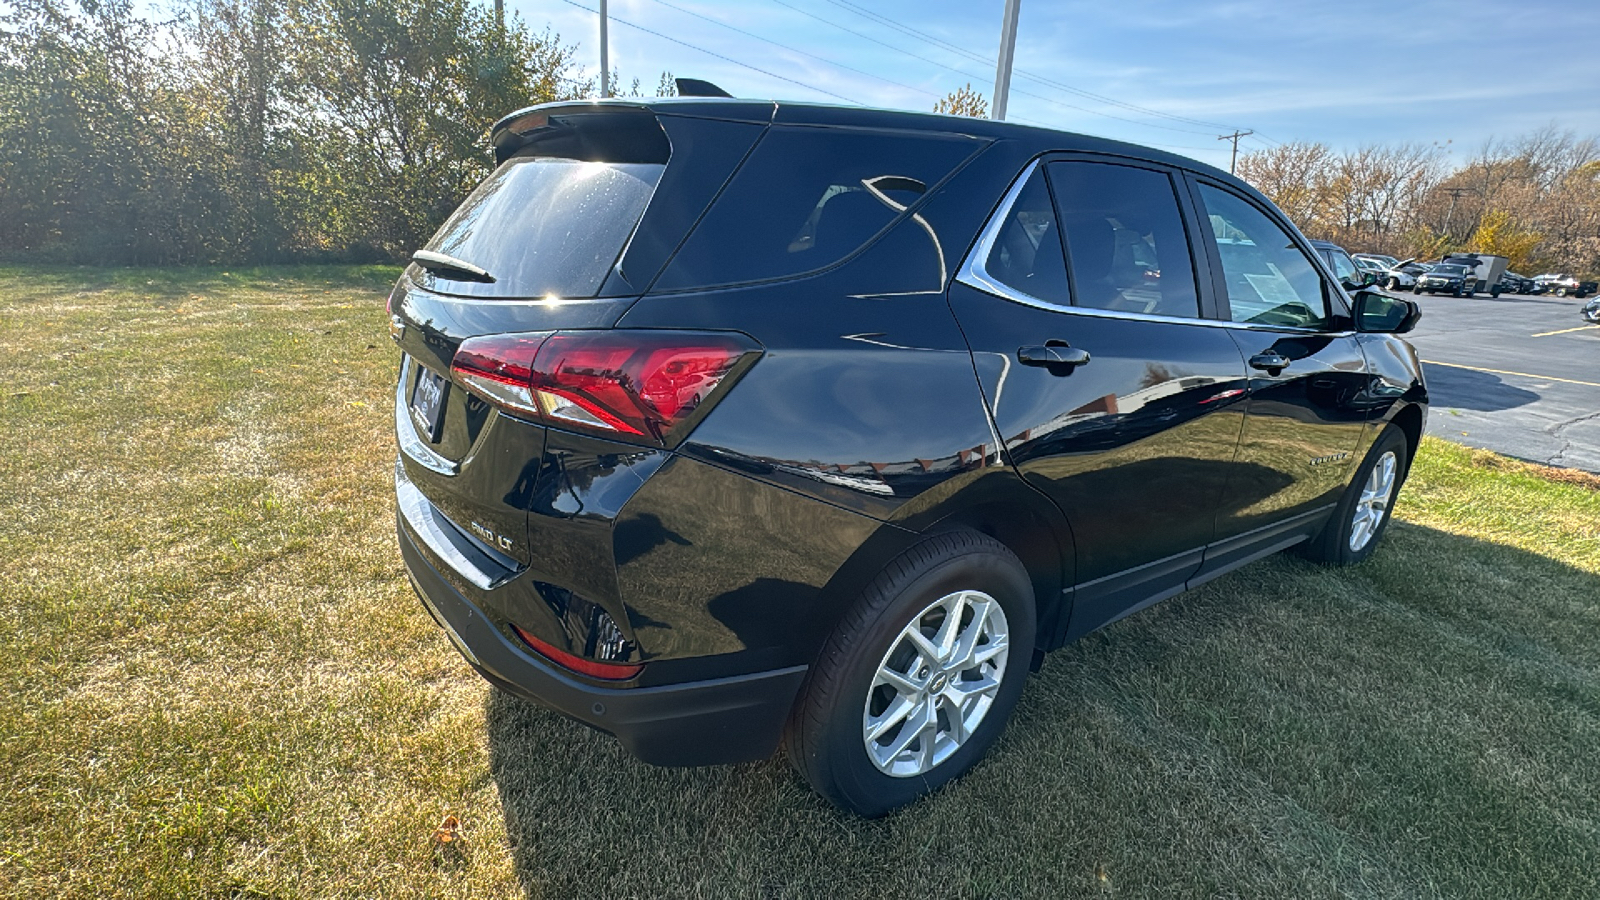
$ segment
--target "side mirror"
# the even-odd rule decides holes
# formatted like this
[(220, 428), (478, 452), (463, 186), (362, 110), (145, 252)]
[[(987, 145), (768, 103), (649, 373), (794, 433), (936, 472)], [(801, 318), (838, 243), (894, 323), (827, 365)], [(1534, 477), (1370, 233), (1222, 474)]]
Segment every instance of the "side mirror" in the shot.
[(1420, 307), (1413, 301), (1370, 290), (1360, 290), (1354, 296), (1354, 313), (1355, 327), (1358, 332), (1401, 334), (1409, 332), (1415, 327), (1422, 315)]

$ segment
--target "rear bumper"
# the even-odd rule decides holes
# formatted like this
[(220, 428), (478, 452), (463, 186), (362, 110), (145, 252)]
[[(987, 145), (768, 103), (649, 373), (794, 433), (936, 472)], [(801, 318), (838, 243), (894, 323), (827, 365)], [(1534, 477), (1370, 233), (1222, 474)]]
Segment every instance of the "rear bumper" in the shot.
[(807, 670), (802, 666), (671, 685), (633, 688), (600, 687), (573, 677), (507, 638), (486, 618), (485, 614), (442, 576), (416, 541), (402, 514), (397, 523), (402, 556), (414, 587), (428, 610), (472, 667), (493, 684), (613, 735), (635, 756), (651, 764), (669, 766), (724, 764), (764, 759), (773, 753)]

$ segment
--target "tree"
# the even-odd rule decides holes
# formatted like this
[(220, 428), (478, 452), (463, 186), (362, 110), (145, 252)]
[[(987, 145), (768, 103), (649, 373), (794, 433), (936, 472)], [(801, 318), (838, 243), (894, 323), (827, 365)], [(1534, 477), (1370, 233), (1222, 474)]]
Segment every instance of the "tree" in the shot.
[(1501, 210), (1494, 210), (1484, 215), (1468, 244), (1468, 249), (1474, 252), (1503, 256), (1508, 259), (1508, 267), (1514, 271), (1526, 271), (1533, 262), (1533, 254), (1543, 237), (1538, 232), (1518, 227), (1508, 212)]
[(1239, 159), (1236, 168), (1238, 176), (1256, 187), (1304, 230), (1313, 231), (1327, 203), (1333, 174), (1333, 156), (1326, 144), (1294, 142), (1264, 150), (1247, 153)]
[(981, 93), (973, 89), (970, 82), (961, 88), (949, 94), (934, 105), (933, 112), (938, 113), (984, 118), (988, 117), (988, 103)]
[(304, 0), (290, 13), (294, 30), (303, 37), (297, 46), (300, 78), (311, 87), (312, 106), (304, 126), (313, 133), (320, 152), (312, 173), (316, 191), (341, 205), (341, 218), (327, 220), (348, 245), (359, 236), (381, 256), (402, 256), (421, 245), (453, 207), (487, 172), (489, 160), (486, 125), (512, 109), (570, 97), (564, 77), (573, 52), (550, 34), (534, 35), (513, 15), (501, 29), (488, 7), (465, 0)]

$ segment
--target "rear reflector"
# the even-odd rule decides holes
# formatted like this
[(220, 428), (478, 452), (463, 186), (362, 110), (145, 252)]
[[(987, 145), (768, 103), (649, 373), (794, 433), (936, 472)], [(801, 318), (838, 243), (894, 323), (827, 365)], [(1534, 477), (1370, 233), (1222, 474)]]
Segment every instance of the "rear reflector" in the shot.
[(600, 432), (623, 439), (665, 444), (711, 397), (743, 360), (753, 360), (760, 348), (750, 339), (738, 333), (610, 330), (486, 336), (468, 339), (460, 345), (451, 367), (459, 382), (509, 411), (545, 421)]
[(639, 674), (643, 668), (643, 664), (625, 664), (602, 662), (576, 656), (556, 648), (512, 624), (512, 630), (536, 652), (563, 667), (590, 677), (611, 680), (623, 680), (631, 678)]

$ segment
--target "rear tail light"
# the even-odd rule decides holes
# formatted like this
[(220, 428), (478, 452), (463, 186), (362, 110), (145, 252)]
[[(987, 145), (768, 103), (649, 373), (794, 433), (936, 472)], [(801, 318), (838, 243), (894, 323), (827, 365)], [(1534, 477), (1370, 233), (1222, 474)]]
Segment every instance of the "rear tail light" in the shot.
[(760, 353), (752, 339), (737, 333), (611, 330), (499, 335), (470, 338), (460, 345), (451, 364), (454, 376), (464, 385), (512, 413), (540, 420), (595, 431), (624, 439), (666, 445), (728, 379)]

